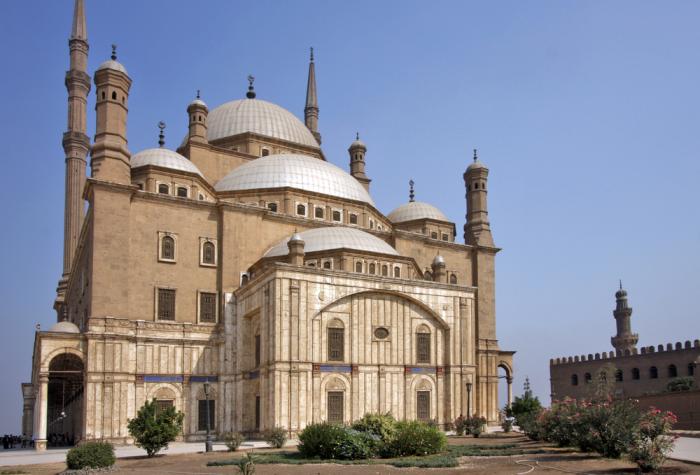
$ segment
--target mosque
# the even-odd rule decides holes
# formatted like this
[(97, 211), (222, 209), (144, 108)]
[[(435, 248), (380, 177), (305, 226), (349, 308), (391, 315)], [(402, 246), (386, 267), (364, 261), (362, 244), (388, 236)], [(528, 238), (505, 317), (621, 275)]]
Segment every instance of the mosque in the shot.
[[(443, 426), (460, 415), (475, 414), (497, 424), (499, 368), (505, 371), (510, 395), (514, 352), (500, 350), (496, 335), (494, 261), (499, 249), (494, 245), (487, 212), (488, 168), (475, 157), (463, 174), (467, 204), (463, 243), (457, 241), (457, 227), (438, 208), (413, 198), (386, 215), (374, 205), (366, 167), (368, 147), (357, 137), (349, 146), (349, 172), (328, 162), (322, 149), (313, 50), (310, 61), (303, 122), (288, 110), (257, 97), (252, 76), (245, 97), (210, 108), (199, 95), (183, 107), (190, 125), (177, 151), (165, 147), (162, 131), (159, 146), (132, 154), (126, 137), (132, 77), (114, 53), (89, 76), (87, 65), (89, 48), (83, 0), (76, 0), (69, 43), (70, 67), (65, 76), (68, 98), (68, 124), (62, 142), (65, 153), (65, 219), (63, 268), (55, 302), (57, 324), (35, 334), (30, 382), (21, 385), (24, 398), (23, 431), (42, 450), (52, 434), (65, 434), (70, 441), (97, 439), (130, 444), (127, 423), (146, 400), (156, 399), (159, 407), (173, 406), (185, 413), (183, 440), (203, 440), (209, 418), (213, 433), (236, 431), (254, 435), (272, 427), (285, 427), (292, 435), (314, 421), (348, 423), (368, 412), (390, 412), (399, 419), (431, 420)], [(92, 88), (95, 102), (95, 137), (86, 136), (87, 102)]]

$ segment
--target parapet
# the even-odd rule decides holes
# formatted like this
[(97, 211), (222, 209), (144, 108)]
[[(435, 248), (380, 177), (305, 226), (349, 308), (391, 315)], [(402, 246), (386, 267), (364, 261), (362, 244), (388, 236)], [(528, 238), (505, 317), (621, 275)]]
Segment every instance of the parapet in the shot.
[(639, 351), (635, 348), (630, 352), (629, 350), (621, 351), (613, 351), (584, 355), (580, 355), (558, 358), (554, 358), (550, 359), (550, 366), (563, 364), (567, 364), (592, 361), (614, 359), (624, 357), (633, 356), (639, 354), (645, 354), (666, 352), (683, 351), (695, 348), (700, 350), (700, 339), (695, 339), (691, 345), (690, 339), (683, 342), (669, 343), (665, 345), (659, 344), (655, 350), (654, 346), (641, 347)]

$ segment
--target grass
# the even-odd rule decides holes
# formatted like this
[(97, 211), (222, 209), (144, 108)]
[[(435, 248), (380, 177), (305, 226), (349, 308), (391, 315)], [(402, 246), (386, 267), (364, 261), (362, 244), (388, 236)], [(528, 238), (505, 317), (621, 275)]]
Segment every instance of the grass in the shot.
[[(497, 456), (520, 455), (533, 452), (519, 449), (513, 444), (504, 445), (449, 445), (446, 452), (433, 455), (380, 459), (344, 460), (309, 458), (305, 458), (297, 451), (290, 451), (270, 453), (257, 453), (252, 456), (255, 464), (287, 464), (296, 465), (330, 463), (346, 465), (389, 465), (399, 468), (413, 467), (418, 468), (447, 468), (459, 466), (458, 458), (465, 456)], [(238, 464), (241, 458), (209, 462), (207, 466), (225, 466)]]

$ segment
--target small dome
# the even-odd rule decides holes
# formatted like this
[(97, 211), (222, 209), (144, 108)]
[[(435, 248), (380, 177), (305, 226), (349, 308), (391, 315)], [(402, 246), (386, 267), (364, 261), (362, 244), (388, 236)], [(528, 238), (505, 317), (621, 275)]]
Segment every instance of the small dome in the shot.
[(305, 155), (295, 154), (276, 154), (255, 159), (235, 169), (217, 183), (214, 188), (219, 192), (258, 189), (281, 188), (288, 187), (368, 203), (374, 206), (374, 202), (363, 186), (353, 177), (338, 167), (320, 159)]
[(171, 150), (164, 148), (153, 148), (139, 152), (131, 157), (131, 167), (136, 168), (149, 165), (172, 169), (173, 170), (183, 171), (203, 176), (197, 167), (189, 160), (185, 157)]
[(467, 168), (467, 171), (469, 171), (477, 169), (487, 168), (484, 164), (477, 159), (478, 160), (473, 161)]
[(188, 106), (188, 108), (192, 106), (200, 106), (206, 108), (208, 108), (207, 104), (205, 102), (198, 98), (195, 98)]
[(400, 206), (394, 210), (386, 217), (394, 223), (398, 223), (420, 219), (432, 219), (441, 221), (450, 222), (448, 218), (437, 208), (427, 203), (416, 201), (412, 201)]
[(107, 69), (115, 70), (123, 73), (128, 76), (127, 70), (122, 64), (115, 60), (108, 60), (100, 64), (96, 71)]
[(444, 257), (438, 254), (439, 255), (436, 255), (433, 261), (433, 265), (444, 265), (445, 263)]
[[(307, 230), (297, 234), (305, 243), (305, 253), (319, 251), (341, 249), (347, 249), (399, 256), (398, 252), (386, 242), (373, 235), (355, 228), (341, 227), (324, 227)], [(271, 257), (288, 255), (289, 250), (287, 244), (288, 240), (284, 239), (265, 253), (264, 257)]]
[(293, 234), (289, 240), (289, 242), (303, 241), (303, 240), (299, 234), (295, 232), (295, 234)]
[(319, 149), (319, 144), (306, 126), (293, 114), (287, 110), (273, 103), (257, 99), (242, 99), (232, 101), (219, 106), (214, 109), (209, 113), (207, 122), (208, 126), (207, 137), (210, 142), (248, 132), (299, 144)]
[(62, 321), (53, 325), (49, 331), (51, 332), (74, 333), (80, 333), (79, 328), (74, 324), (68, 321)]

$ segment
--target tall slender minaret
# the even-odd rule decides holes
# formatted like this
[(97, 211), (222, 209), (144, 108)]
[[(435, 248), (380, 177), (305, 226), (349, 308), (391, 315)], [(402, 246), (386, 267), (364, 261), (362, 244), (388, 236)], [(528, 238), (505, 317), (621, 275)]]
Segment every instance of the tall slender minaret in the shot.
[(464, 235), (466, 244), (494, 247), (494, 243), (490, 228), (488, 213), (487, 198), (487, 184), (489, 171), (487, 167), (478, 160), (477, 151), (475, 148), (474, 152), (473, 161), (468, 167), (463, 176), (465, 182), (467, 203), (467, 208), (466, 223), (464, 227)]
[(317, 92), (315, 74), (313, 47), (310, 47), (310, 58), (306, 99), (306, 105), (304, 110), (305, 124), (314, 136), (319, 144), (321, 144), (321, 135), (318, 130), (318, 121), (319, 111), (317, 97)]
[(58, 302), (63, 300), (84, 217), (84, 201), (82, 196), (86, 178), (86, 158), (90, 148), (90, 141), (86, 133), (87, 99), (91, 87), (90, 83), (91, 79), (87, 72), (88, 50), (87, 31), (83, 0), (75, 0), (71, 34), (69, 39), (70, 67), (65, 76), (65, 83), (68, 93), (68, 119), (67, 130), (63, 135), (63, 146), (65, 154), (65, 200), (63, 274), (58, 286)]
[(616, 351), (622, 352), (629, 351), (631, 354), (635, 348), (638, 341), (638, 334), (632, 333), (631, 326), (631, 322), (632, 308), (628, 306), (627, 293), (624, 289), (623, 290), (621, 280), (619, 289), (616, 293), (616, 309), (612, 312), (616, 321), (617, 334), (611, 338), (611, 342)]

